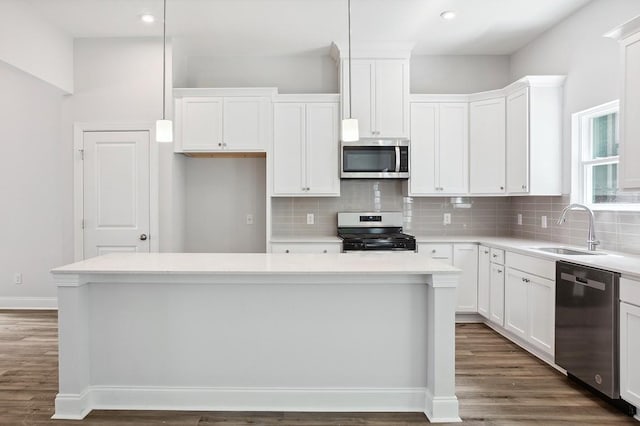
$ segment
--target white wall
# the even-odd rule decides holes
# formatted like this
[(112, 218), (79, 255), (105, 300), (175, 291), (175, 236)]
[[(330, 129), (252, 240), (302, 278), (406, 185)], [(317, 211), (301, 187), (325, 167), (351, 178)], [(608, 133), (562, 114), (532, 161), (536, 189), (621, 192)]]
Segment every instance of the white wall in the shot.
[(509, 56), (501, 55), (479, 55), (457, 56), (436, 55), (432, 56), (412, 56), (410, 70), (410, 92), (414, 94), (466, 94), (502, 88), (512, 82), (510, 78), (510, 63)]
[[(187, 158), (185, 167), (186, 175), (185, 252), (265, 252), (266, 244), (266, 162), (264, 158)], [(254, 214), (254, 225), (246, 225), (246, 214)]]
[[(0, 198), (2, 202), (0, 213), (0, 307), (55, 307), (56, 290), (49, 273), (49, 269), (73, 261), (73, 243), (70, 225), (72, 210), (70, 185), (72, 168), (71, 147), (69, 141), (61, 139), (61, 107), (63, 100), (63, 92), (44, 82), (15, 68), (0, 62), (0, 115), (2, 123), (2, 142), (0, 146)], [(23, 273), (23, 285), (13, 285), (13, 274), (17, 272)]]
[(16, 0), (1, 0), (0, 5), (0, 60), (55, 86), (67, 93), (73, 93), (73, 41), (72, 37), (36, 14), (25, 2)]
[(277, 87), (280, 93), (338, 93), (338, 72), (336, 64), (328, 55), (277, 56), (251, 57), (246, 56), (220, 57), (188, 57), (186, 66), (187, 72), (186, 87)]
[(570, 160), (571, 130), (570, 124), (571, 114), (615, 99), (619, 99), (620, 59), (617, 41), (602, 37), (604, 33), (616, 26), (640, 14), (640, 0), (595, 0), (559, 24), (525, 47), (511, 56), (511, 76), (513, 80), (528, 74), (563, 74), (568, 76), (565, 85), (563, 165), (563, 193), (570, 193), (571, 164)]
[[(152, 124), (162, 116), (162, 41), (158, 38), (108, 38), (104, 39), (78, 39), (75, 43), (75, 94), (66, 100), (64, 106), (64, 127), (65, 137), (72, 138), (72, 124), (78, 122), (109, 123), (134, 123), (147, 122)], [(183, 189), (182, 163), (180, 157), (173, 155), (173, 146), (169, 144), (159, 144), (160, 251), (180, 251), (183, 243), (182, 226), (182, 213), (183, 205), (180, 201)], [(171, 89), (167, 93), (167, 104), (168, 116), (172, 114)], [(167, 81), (171, 82), (171, 65), (167, 66)], [(171, 52), (169, 48), (167, 62), (171, 64)]]

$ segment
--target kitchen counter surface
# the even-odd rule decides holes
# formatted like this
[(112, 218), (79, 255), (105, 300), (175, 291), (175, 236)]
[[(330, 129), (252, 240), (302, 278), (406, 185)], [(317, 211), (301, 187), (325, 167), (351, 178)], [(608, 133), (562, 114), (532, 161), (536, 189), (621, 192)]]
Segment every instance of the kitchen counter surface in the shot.
[(409, 275), (443, 273), (457, 273), (459, 270), (451, 266), (418, 253), (408, 252), (388, 254), (379, 252), (374, 253), (326, 254), (269, 254), (247, 253), (114, 253), (92, 258), (68, 265), (53, 269), (52, 274), (122, 273), (135, 274), (151, 273), (168, 274), (233, 274), (237, 275), (276, 274), (306, 274), (310, 273), (323, 275), (338, 274), (400, 274)]
[(605, 250), (597, 250), (598, 255), (564, 255), (545, 252), (537, 249), (548, 247), (562, 247), (587, 252), (586, 247), (568, 245), (556, 242), (500, 237), (466, 236), (462, 237), (430, 236), (416, 236), (417, 243), (477, 243), (492, 247), (549, 260), (562, 260), (592, 267), (614, 271), (640, 280), (640, 256)]
[(341, 243), (343, 240), (336, 236), (315, 236), (297, 237), (299, 236), (291, 237), (283, 236), (281, 237), (272, 237), (270, 240), (271, 243)]

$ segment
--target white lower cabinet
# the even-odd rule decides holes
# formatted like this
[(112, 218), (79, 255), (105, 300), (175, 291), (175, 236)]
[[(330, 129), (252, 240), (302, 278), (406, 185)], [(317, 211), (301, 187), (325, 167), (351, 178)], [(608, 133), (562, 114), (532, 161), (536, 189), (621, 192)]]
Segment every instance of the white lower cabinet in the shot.
[(500, 326), (504, 326), (504, 291), (505, 281), (504, 266), (496, 263), (491, 263), (490, 272), (490, 286), (489, 317), (490, 321)]
[(453, 250), (453, 265), (462, 271), (459, 277), (459, 282), (457, 288), (457, 304), (456, 311), (459, 312), (473, 313), (477, 312), (477, 299), (478, 277), (477, 273), (478, 267), (478, 246), (475, 244), (455, 244)]
[(638, 361), (640, 358), (640, 283), (623, 278), (621, 278), (620, 283), (620, 360), (620, 392), (622, 399), (640, 409), (640, 365)]
[(341, 253), (341, 242), (336, 242), (317, 243), (309, 242), (285, 242), (279, 243), (271, 242), (271, 252), (274, 253)]
[[(506, 264), (507, 264), (505, 284), (505, 329), (541, 350), (552, 356), (554, 355), (555, 316), (555, 280), (553, 274), (556, 263), (513, 253), (507, 253)], [(514, 269), (515, 265), (528, 270)]]
[(490, 291), (491, 273), (490, 250), (487, 246), (480, 246), (478, 249), (478, 276), (477, 281), (478, 285), (477, 300), (477, 310), (479, 314), (488, 319), (490, 318)]

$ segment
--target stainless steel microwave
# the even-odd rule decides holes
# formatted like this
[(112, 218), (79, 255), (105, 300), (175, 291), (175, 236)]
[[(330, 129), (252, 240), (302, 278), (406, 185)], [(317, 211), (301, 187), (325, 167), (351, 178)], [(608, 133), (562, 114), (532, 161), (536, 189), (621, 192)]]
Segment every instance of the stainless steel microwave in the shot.
[(409, 177), (409, 139), (383, 139), (375, 138), (368, 139), (364, 138), (354, 142), (341, 142), (341, 178), (372, 178), (376, 179), (387, 178), (405, 179)]

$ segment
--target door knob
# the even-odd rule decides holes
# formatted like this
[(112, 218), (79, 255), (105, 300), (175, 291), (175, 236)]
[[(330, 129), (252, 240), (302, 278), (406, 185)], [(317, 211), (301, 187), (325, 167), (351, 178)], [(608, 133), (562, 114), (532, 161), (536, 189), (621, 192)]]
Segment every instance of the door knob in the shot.
[(147, 235), (145, 234), (141, 234), (139, 237), (139, 239), (143, 241), (147, 240)]

